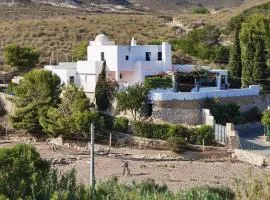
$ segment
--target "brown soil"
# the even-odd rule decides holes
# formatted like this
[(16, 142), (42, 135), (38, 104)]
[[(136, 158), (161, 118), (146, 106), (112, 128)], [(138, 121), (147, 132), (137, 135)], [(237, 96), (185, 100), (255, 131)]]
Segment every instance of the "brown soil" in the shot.
[[(132, 180), (139, 181), (150, 178), (153, 178), (158, 184), (166, 184), (171, 189), (175, 191), (181, 188), (191, 187), (201, 185), (224, 185), (232, 187), (233, 179), (237, 177), (243, 177), (250, 172), (261, 174), (270, 170), (265, 168), (254, 167), (244, 163), (230, 161), (227, 151), (223, 148), (216, 148), (213, 150), (208, 150), (203, 153), (199, 152), (186, 152), (180, 155), (177, 155), (167, 151), (147, 150), (141, 150), (126, 148), (112, 148), (109, 154), (95, 156), (95, 173), (97, 181), (103, 181), (109, 179), (114, 176), (117, 176), (120, 181), (124, 183), (131, 183)], [(64, 146), (60, 147), (53, 151), (51, 145), (44, 142), (33, 143), (43, 158), (56, 161), (53, 166), (63, 172), (65, 172), (75, 168), (77, 172), (78, 181), (88, 184), (89, 182), (89, 161), (90, 159), (89, 152), (84, 152)], [(122, 159), (128, 161), (131, 172), (131, 176), (122, 176), (122, 166), (121, 168)], [(15, 145), (15, 142), (0, 140), (0, 147), (9, 147)], [(103, 149), (108, 147), (102, 146)]]

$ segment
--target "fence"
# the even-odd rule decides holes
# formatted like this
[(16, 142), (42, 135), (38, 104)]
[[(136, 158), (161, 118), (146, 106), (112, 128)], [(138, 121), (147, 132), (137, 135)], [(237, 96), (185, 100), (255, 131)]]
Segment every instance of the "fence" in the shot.
[(219, 124), (215, 124), (214, 127), (215, 136), (215, 140), (220, 143), (225, 145), (226, 143), (227, 145), (227, 139), (226, 130), (226, 126), (224, 126)]
[(213, 127), (215, 135), (215, 140), (219, 143), (226, 145), (228, 145), (230, 149), (234, 149), (239, 148), (241, 147), (239, 139), (238, 133), (239, 132), (235, 131), (234, 124), (230, 123), (226, 123), (226, 126), (218, 124), (217, 125), (214, 118), (211, 114), (209, 109), (202, 109), (202, 124), (205, 124), (210, 126)]

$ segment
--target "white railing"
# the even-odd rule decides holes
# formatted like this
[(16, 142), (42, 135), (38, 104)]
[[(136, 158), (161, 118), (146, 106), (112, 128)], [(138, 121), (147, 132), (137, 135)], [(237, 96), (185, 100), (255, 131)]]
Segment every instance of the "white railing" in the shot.
[(228, 97), (249, 96), (254, 96), (259, 95), (260, 91), (260, 86), (258, 85), (252, 85), (247, 88), (237, 89), (217, 90), (206, 91), (192, 92), (173, 92), (172, 89), (161, 89), (151, 90), (149, 96), (150, 100), (153, 101), (158, 101), (177, 100), (195, 100), (209, 98), (217, 98), (221, 97), (225, 98)]

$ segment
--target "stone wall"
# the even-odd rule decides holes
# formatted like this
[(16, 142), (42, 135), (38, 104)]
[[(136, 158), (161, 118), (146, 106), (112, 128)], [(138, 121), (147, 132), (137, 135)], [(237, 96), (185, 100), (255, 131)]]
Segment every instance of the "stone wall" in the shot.
[(252, 165), (259, 166), (268, 166), (269, 164), (269, 160), (266, 155), (263, 155), (249, 151), (240, 149), (235, 149), (233, 155), (233, 157), (240, 161), (242, 161), (248, 163)]
[[(153, 104), (152, 118), (156, 120), (160, 120), (165, 122), (174, 123), (179, 123), (183, 124), (196, 125), (202, 124), (203, 119), (202, 118), (202, 110), (205, 100), (180, 100), (158, 101), (154, 101)], [(240, 111), (243, 112), (247, 111), (256, 106), (258, 107), (261, 112), (265, 110), (270, 104), (270, 95), (261, 95), (259, 96), (247, 96), (233, 97), (219, 98), (215, 99), (221, 104), (235, 103), (240, 106)]]
[(127, 134), (119, 134), (116, 139), (116, 145), (125, 146), (134, 146), (139, 148), (140, 149), (167, 149), (167, 142), (163, 140), (146, 138), (134, 136)]
[(235, 129), (234, 124), (230, 123), (226, 123), (226, 134), (228, 138), (227, 143), (227, 145), (231, 151), (232, 150), (239, 149), (240, 147), (240, 141), (238, 133)]
[(214, 115), (213, 117), (209, 109), (202, 109), (202, 124), (208, 125), (214, 128), (215, 122)]
[(183, 124), (194, 125), (201, 124), (202, 120), (201, 111), (201, 105), (200, 101), (196, 100), (191, 100), (189, 101), (171, 101), (157, 102), (153, 102), (153, 106), (152, 115), (153, 119), (171, 123), (179, 123)]

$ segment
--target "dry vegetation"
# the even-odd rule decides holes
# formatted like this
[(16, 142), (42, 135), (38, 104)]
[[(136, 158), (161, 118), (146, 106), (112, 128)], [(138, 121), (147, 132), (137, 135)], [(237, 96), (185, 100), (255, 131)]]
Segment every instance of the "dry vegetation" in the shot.
[(252, 7), (258, 5), (268, 2), (270, 1), (268, 0), (247, 0), (245, 3), (240, 6), (233, 8), (228, 8), (216, 11), (214, 11), (208, 14), (196, 14), (184, 13), (177, 15), (176, 20), (180, 23), (185, 27), (189, 28), (193, 26), (193, 24), (199, 21), (201, 21), (207, 24), (218, 26), (223, 26), (227, 24), (227, 23), (231, 18), (232, 17), (237, 15), (244, 11), (244, 10)]
[(136, 37), (139, 43), (148, 43), (155, 39), (167, 39), (175, 36), (173, 29), (167, 26), (165, 19), (147, 15), (132, 15), (110, 14), (98, 14), (94, 15), (75, 15), (49, 18), (47, 19), (39, 19), (9, 20), (1, 21), (0, 24), (1, 46), (3, 47), (10, 43), (15, 43), (36, 48), (41, 52), (42, 58), (42, 62), (48, 62), (53, 50), (55, 57), (59, 57), (59, 61), (66, 60), (67, 55), (71, 60), (71, 49), (77, 43), (82, 40), (93, 40), (97, 34), (104, 33), (108, 35), (110, 39), (115, 40), (118, 44), (129, 43), (130, 37)]
[[(93, 40), (96, 35), (103, 32), (108, 35), (110, 39), (114, 40), (119, 44), (128, 44), (131, 37), (136, 37), (139, 43), (145, 44), (158, 39), (163, 40), (167, 40), (176, 36), (174, 26), (167, 26), (171, 17), (159, 17), (156, 15), (145, 15), (138, 11), (134, 11), (132, 14), (100, 13), (96, 10), (74, 9), (37, 4), (23, 5), (12, 7), (0, 6), (0, 62), (1, 64), (2, 51), (5, 46), (10, 43), (15, 43), (36, 48), (41, 52), (41, 64), (48, 63), (52, 52), (54, 52), (54, 57), (61, 61), (72, 60), (71, 50), (79, 41), (86, 40)], [(204, 15), (198, 14), (191, 14), (187, 11), (180, 14), (176, 18), (180, 25), (186, 28), (191, 24), (199, 20), (209, 24), (218, 25), (222, 25), (226, 24), (230, 17), (239, 13), (245, 9), (255, 5), (269, 1), (267, 0), (258, 0), (255, 2), (252, 0), (248, 0), (244, 5), (230, 9), (225, 9), (218, 12)], [(151, 2), (151, 0), (143, 2), (146, 4)], [(161, 5), (161, 2), (154, 4), (157, 6)], [(196, 0), (191, 2), (196, 5)], [(179, 9), (183, 7), (179, 3)], [(169, 2), (177, 3), (176, 1)]]

